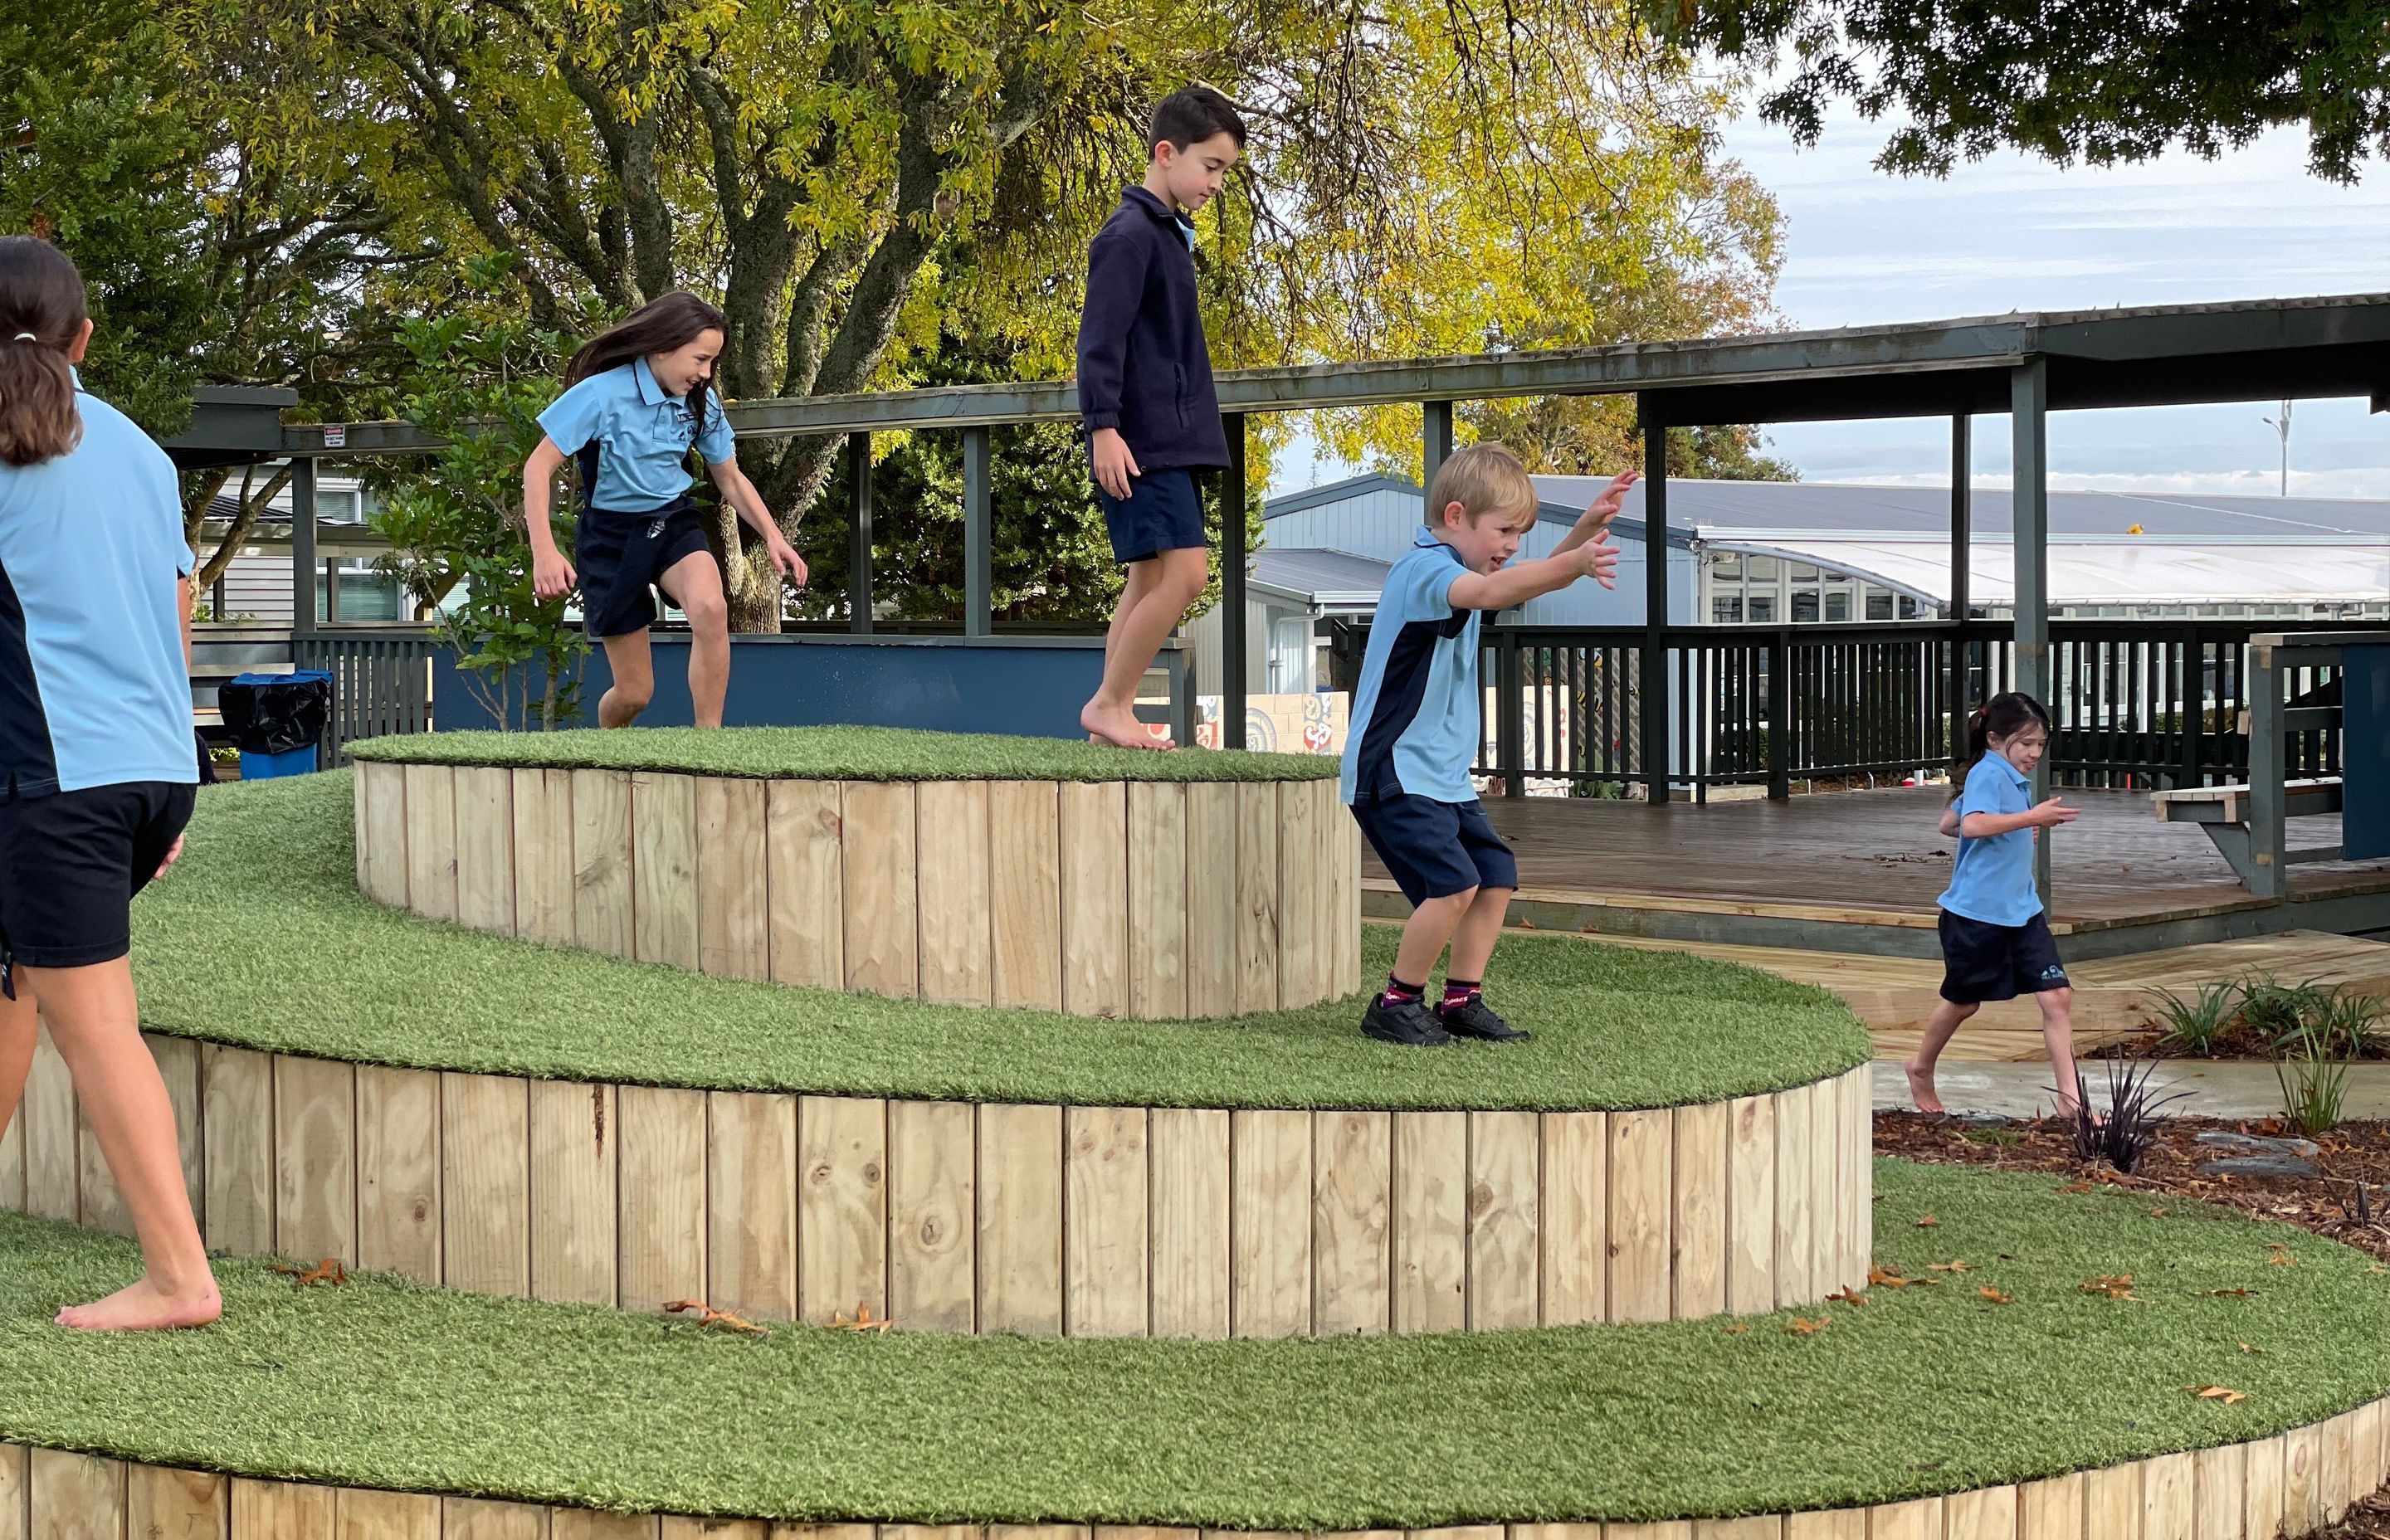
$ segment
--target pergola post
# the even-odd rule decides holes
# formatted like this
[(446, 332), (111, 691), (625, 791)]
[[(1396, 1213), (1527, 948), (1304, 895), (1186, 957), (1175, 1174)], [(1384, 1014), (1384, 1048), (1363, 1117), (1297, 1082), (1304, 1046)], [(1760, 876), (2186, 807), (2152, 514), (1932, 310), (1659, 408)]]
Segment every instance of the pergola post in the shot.
[(871, 433), (865, 431), (847, 434), (852, 509), (849, 562), (850, 633), (870, 635), (874, 627), (873, 556), (874, 520)]
[(317, 555), (316, 501), (317, 486), (317, 461), (310, 456), (293, 458), (289, 486), (291, 503), (293, 633), (299, 637), (312, 637), (317, 631), (315, 586), (320, 571)]
[(1963, 631), (1971, 608), (1970, 577), (1972, 533), (1972, 422), (1969, 415), (1962, 411), (1953, 416), (1951, 426), (1950, 564), (1948, 619), (1955, 623), (1948, 660), (1947, 709), (1950, 762), (1955, 767), (1964, 751), (1967, 720), (1972, 706), (1968, 699), (1969, 648)]
[(992, 491), (988, 428), (979, 427), (964, 430), (965, 609), (963, 632), (968, 638), (992, 635)]
[(1665, 630), (1668, 621), (1668, 556), (1666, 501), (1666, 429), (1655, 422), (1651, 396), (1637, 398), (1644, 440), (1645, 631), (1639, 652), (1640, 731), (1648, 801), (1654, 807), (1669, 801), (1669, 738), (1670, 721)]
[(1247, 674), (1247, 560), (1245, 513), (1247, 498), (1247, 443), (1243, 415), (1223, 414), (1229, 462), (1220, 479), (1222, 615), (1222, 659), (1220, 746), (1240, 750), (1246, 747)]
[[(1423, 422), (1423, 467), (1421, 483), (1423, 492), (1432, 487), (1438, 469), (1454, 449), (1454, 404), (1448, 401), (1427, 401), (1422, 404)], [(1430, 516), (1421, 521), (1432, 524), (1435, 521)]]
[[(2055, 717), (2058, 708), (2053, 697), (2048, 610), (2048, 460), (2047, 448), (2048, 370), (2046, 358), (2034, 355), (2011, 370), (2013, 611), (2013, 687), (2041, 702)], [(2035, 878), (2046, 905), (2051, 899), (2051, 829), (2035, 842)], [(2034, 776), (2030, 794), (2036, 804), (2049, 796), (2049, 759), (2047, 751)]]

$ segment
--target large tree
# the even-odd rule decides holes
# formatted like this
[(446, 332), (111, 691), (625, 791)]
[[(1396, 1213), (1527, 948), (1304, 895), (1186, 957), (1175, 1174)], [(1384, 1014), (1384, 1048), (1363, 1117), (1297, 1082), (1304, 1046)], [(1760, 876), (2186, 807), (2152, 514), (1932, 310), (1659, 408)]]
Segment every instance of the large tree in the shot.
[(1900, 117), (1878, 161), (1887, 172), (1946, 173), (1957, 163), (2006, 145), (2056, 160), (2105, 164), (2143, 160), (2176, 147), (2211, 157), (2280, 125), (2305, 125), (2310, 172), (2330, 181), (2355, 182), (2369, 157), (2390, 156), (2390, 0), (1640, 0), (1654, 22), (1688, 43), (1737, 60), (1780, 63), (1785, 74), (1762, 101), (1763, 115), (1814, 144), (1831, 101), (1847, 97), (1869, 118)]
[[(1728, 97), (1635, 24), (1621, 0), (1518, 0), (1495, 13), (1426, 0), (1217, 0), (1212, 5), (1005, 0), (962, 12), (931, 0), (263, 0), (288, 32), (326, 40), (359, 84), (350, 142), (368, 147), (372, 185), (407, 238), (508, 255), (533, 321), (570, 330), (682, 285), (721, 300), (731, 322), (720, 382), (733, 398), (832, 394), (957, 376), (936, 354), (967, 333), (975, 365), (997, 358), (1017, 377), (1067, 372), (1086, 240), (1145, 159), (1140, 129), (1153, 97), (1182, 79), (1209, 79), (1249, 109), (1255, 154), (1206, 228), (1201, 265), (1216, 357), (1223, 366), (1605, 340), (1740, 323), (1764, 312), (1773, 208), (1715, 157), (1709, 134)], [(749, 445), (740, 457), (784, 520), (816, 501), (839, 448), (825, 439)], [(729, 564), (737, 623), (777, 625), (779, 586), (751, 559)]]

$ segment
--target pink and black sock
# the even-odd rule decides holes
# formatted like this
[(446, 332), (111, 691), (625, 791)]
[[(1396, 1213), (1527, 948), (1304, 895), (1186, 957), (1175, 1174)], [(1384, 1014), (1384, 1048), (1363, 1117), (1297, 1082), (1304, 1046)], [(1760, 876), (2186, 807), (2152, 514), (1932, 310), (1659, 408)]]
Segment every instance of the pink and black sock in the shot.
[(1458, 1008), (1482, 995), (1482, 981), (1465, 981), (1447, 977), (1445, 984), (1443, 996), (1436, 1008), (1440, 1013)]
[(1414, 984), (1406, 982), (1390, 972), (1387, 988), (1378, 996), (1377, 1004), (1388, 1006), (1422, 1000), (1425, 991), (1424, 983)]

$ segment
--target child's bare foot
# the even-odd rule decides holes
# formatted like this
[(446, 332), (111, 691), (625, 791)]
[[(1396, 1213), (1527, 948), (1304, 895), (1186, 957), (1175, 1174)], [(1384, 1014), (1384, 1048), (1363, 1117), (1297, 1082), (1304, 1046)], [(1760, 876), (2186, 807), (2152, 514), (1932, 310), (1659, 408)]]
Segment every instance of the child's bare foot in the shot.
[(220, 1293), (211, 1277), (199, 1289), (170, 1295), (147, 1277), (96, 1302), (63, 1307), (55, 1317), (55, 1325), (84, 1330), (128, 1330), (195, 1328), (209, 1325), (219, 1317), (223, 1307)]
[(1080, 721), (1094, 741), (1129, 749), (1156, 750), (1174, 749), (1176, 744), (1165, 738), (1157, 740), (1129, 709), (1123, 707), (1106, 707), (1091, 700), (1082, 711)]
[(1903, 1067), (1916, 1109), (1921, 1112), (1937, 1114), (1947, 1111), (1936, 1092), (1934, 1070), (1931, 1064), (1923, 1067), (1906, 1061)]

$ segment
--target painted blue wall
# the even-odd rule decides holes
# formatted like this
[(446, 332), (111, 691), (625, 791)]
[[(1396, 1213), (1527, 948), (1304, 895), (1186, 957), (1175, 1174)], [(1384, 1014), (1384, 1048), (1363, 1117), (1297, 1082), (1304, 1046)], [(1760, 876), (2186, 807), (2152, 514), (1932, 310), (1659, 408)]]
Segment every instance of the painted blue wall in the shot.
[[(727, 725), (803, 725), (845, 724), (1081, 738), (1078, 713), (1101, 679), (1102, 637), (1000, 639), (832, 637), (809, 635), (735, 636), (725, 720)], [(652, 636), (656, 691), (641, 725), (690, 725), (694, 718), (687, 680), (688, 640), (684, 633)], [(437, 721), (443, 730), (493, 726), (495, 721), (465, 681), (454, 679), (454, 654), (443, 648), (435, 658)], [(595, 725), (596, 702), (612, 680), (602, 651), (592, 651), (585, 668), (583, 725)]]

